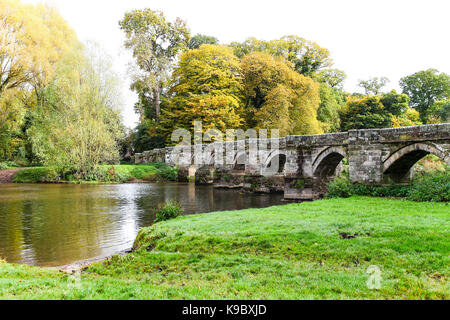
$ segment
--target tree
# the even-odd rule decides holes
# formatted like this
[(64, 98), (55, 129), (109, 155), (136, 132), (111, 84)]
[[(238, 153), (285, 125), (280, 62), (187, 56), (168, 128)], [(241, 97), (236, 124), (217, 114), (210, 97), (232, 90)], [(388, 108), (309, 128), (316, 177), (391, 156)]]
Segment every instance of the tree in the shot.
[(450, 122), (450, 101), (448, 101), (440, 108), (439, 113), (440, 117), (442, 122), (447, 123), (445, 122)]
[(434, 103), (430, 109), (429, 107), (427, 114), (427, 118), (429, 123), (441, 123), (450, 122), (450, 100), (439, 100)]
[(158, 148), (164, 148), (166, 145), (164, 137), (159, 134), (158, 128), (158, 124), (155, 123), (155, 121), (145, 118), (140, 121), (140, 122), (134, 130), (132, 134), (132, 144), (134, 152), (141, 153), (150, 150)]
[(341, 124), (341, 130), (346, 131), (353, 129), (383, 128), (392, 127), (392, 114), (387, 111), (380, 100), (380, 96), (368, 96), (361, 99), (355, 98), (349, 98), (346, 104), (340, 112)]
[(395, 116), (400, 116), (406, 112), (409, 108), (409, 98), (407, 95), (403, 94), (397, 94), (395, 90), (392, 90), (391, 92), (383, 95), (380, 100), (383, 105), (385, 110)]
[(58, 13), (55, 9), (47, 5), (40, 4), (35, 6), (21, 3), (16, 0), (2, 0), (0, 4), (0, 158), (18, 161), (26, 161), (25, 156), (32, 157), (26, 152), (31, 150), (25, 131), (32, 125), (30, 120), (29, 113), (35, 106), (40, 98), (41, 91), (53, 77), (58, 62), (75, 47), (80, 45), (74, 32)]
[(74, 32), (55, 10), (47, 5), (24, 5), (16, 0), (2, 0), (0, 6), (0, 95), (6, 90), (20, 88), (26, 86), (35, 88), (36, 92), (45, 85), (52, 75), (56, 64), (78, 41)]
[(197, 34), (190, 39), (188, 46), (189, 49), (197, 49), (203, 44), (210, 44), (214, 45), (219, 43), (218, 39), (212, 36), (209, 36), (201, 34)]
[(317, 118), (320, 122), (323, 131), (327, 133), (339, 131), (340, 127), (340, 119), (339, 112), (341, 108), (345, 105), (345, 94), (338, 90), (329, 86), (325, 83), (321, 83), (319, 87), (320, 101), (320, 105), (317, 111)]
[(23, 98), (28, 95), (27, 93), (19, 90), (13, 90), (11, 89), (4, 92), (0, 97), (0, 161), (5, 160), (18, 160), (16, 156), (19, 147), (24, 147), (24, 140), (21, 136), (21, 127), (23, 126), (26, 110), (23, 106)]
[(223, 131), (227, 129), (239, 128), (243, 122), (240, 113), (240, 104), (242, 85), (240, 77), (240, 70), (239, 61), (233, 53), (232, 49), (224, 46), (203, 44), (197, 49), (187, 51), (182, 54), (172, 77), (173, 86), (169, 92), (168, 108), (162, 112), (161, 125), (169, 143), (171, 133), (174, 129), (183, 128), (193, 131), (194, 120), (202, 120), (204, 131), (213, 128)]
[(428, 119), (428, 111), (436, 101), (448, 99), (450, 96), (450, 76), (444, 73), (440, 73), (435, 69), (427, 69), (429, 70), (420, 71), (408, 76), (404, 77), (400, 80), (400, 85), (404, 93), (410, 97), (410, 106), (416, 109), (420, 112), (420, 118), (425, 123)]
[(280, 56), (292, 63), (295, 70), (304, 75), (310, 75), (323, 68), (331, 66), (332, 62), (329, 57), (330, 53), (329, 50), (321, 47), (315, 43), (294, 35), (285, 36), (277, 40), (266, 41), (253, 38), (249, 38), (242, 43), (234, 42), (229, 45), (234, 48), (236, 55), (240, 58), (254, 52), (265, 52), (275, 56)]
[(317, 110), (319, 106), (319, 95), (318, 84), (311, 79), (296, 72), (290, 64), (282, 59), (263, 52), (254, 52), (244, 57), (241, 62), (244, 90), (244, 102), (245, 108), (244, 113), (248, 127), (262, 129), (280, 129), (280, 135), (295, 134), (312, 134), (322, 132), (317, 117)]
[(366, 95), (376, 95), (380, 94), (380, 90), (384, 87), (389, 83), (389, 79), (385, 77), (374, 77), (367, 80), (359, 80), (358, 85), (358, 86), (363, 88), (365, 92)]
[(145, 84), (151, 93), (155, 108), (156, 119), (159, 120), (160, 114), (160, 98), (162, 89), (166, 86), (170, 71), (173, 63), (179, 53), (186, 48), (190, 37), (185, 22), (178, 18), (173, 22), (168, 22), (162, 12), (145, 9), (140, 10), (134, 10), (125, 14), (125, 17), (118, 23), (126, 36), (125, 47), (132, 50), (138, 70), (133, 74), (134, 82), (141, 81), (141, 84)]
[(27, 132), (34, 151), (44, 165), (54, 168), (58, 174), (62, 175), (72, 173), (80, 177), (85, 177), (95, 172), (99, 164), (104, 162), (117, 161), (119, 157), (119, 142), (122, 138), (124, 129), (121, 123), (119, 110), (120, 100), (116, 93), (121, 91), (118, 86), (117, 78), (110, 68), (112, 64), (106, 60), (104, 53), (99, 53), (99, 49), (93, 48), (86, 52), (75, 50), (60, 61), (54, 78), (42, 91), (40, 100), (36, 109), (32, 111), (33, 125)]
[(423, 124), (420, 121), (420, 116), (418, 111), (409, 107), (408, 107), (406, 111), (402, 114), (398, 116), (394, 115), (393, 114), (392, 121), (392, 127), (398, 127), (411, 126)]
[(328, 85), (329, 87), (334, 88), (341, 90), (343, 89), (343, 84), (347, 76), (344, 71), (342, 71), (338, 69), (324, 69), (312, 74), (312, 78), (320, 83), (324, 83)]

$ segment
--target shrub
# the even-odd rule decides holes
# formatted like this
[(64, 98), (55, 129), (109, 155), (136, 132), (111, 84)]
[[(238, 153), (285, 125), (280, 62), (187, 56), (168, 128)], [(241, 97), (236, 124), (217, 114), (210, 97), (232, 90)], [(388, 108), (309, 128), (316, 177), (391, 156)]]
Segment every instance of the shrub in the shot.
[(435, 171), (424, 174), (417, 174), (411, 185), (407, 186), (402, 185), (374, 186), (358, 184), (352, 185), (348, 177), (342, 176), (336, 178), (327, 184), (327, 192), (326, 197), (331, 198), (341, 197), (344, 198), (356, 195), (378, 197), (390, 197), (405, 198), (412, 201), (423, 201), (446, 202), (450, 202), (450, 171), (448, 168), (445, 172)]
[(60, 180), (60, 176), (55, 169), (51, 168), (35, 167), (33, 168), (28, 168), (18, 171), (14, 178), (14, 182), (19, 183), (28, 183), (49, 182), (56, 182)]
[(332, 181), (327, 184), (327, 192), (326, 197), (329, 198), (335, 198), (339, 197), (346, 198), (350, 197), (352, 194), (352, 187), (353, 187), (350, 181), (347, 177), (339, 176), (341, 177), (337, 177)]
[(414, 179), (408, 199), (414, 201), (423, 201), (446, 202), (450, 202), (450, 170), (446, 170), (448, 171), (432, 175), (420, 175)]
[(167, 220), (172, 219), (177, 217), (184, 212), (181, 203), (178, 202), (173, 200), (170, 200), (158, 205), (158, 208), (156, 214), (156, 218), (154, 222), (158, 222)]
[(157, 169), (159, 169), (157, 175), (158, 180), (161, 181), (176, 181), (178, 176), (177, 171), (178, 170), (167, 165), (164, 166)]
[(5, 162), (0, 162), (0, 170), (5, 170), (9, 168), (14, 168), (12, 167), (16, 168), (21, 166), (20, 165), (13, 161), (3, 161)]
[(352, 186), (352, 194), (357, 195), (367, 196), (380, 197), (406, 197), (409, 195), (410, 187), (408, 186), (393, 185), (387, 186), (372, 186), (359, 184)]

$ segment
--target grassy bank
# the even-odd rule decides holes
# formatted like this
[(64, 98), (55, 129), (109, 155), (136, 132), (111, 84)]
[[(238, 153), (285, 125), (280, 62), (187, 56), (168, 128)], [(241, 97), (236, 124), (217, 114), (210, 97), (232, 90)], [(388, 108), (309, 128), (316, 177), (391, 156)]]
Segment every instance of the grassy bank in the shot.
[[(58, 271), (0, 263), (0, 298), (13, 299), (19, 298), (82, 299), (104, 298), (113, 299), (341, 299), (349, 298), (364, 299), (449, 299), (450, 210), (447, 203), (424, 203), (364, 197), (353, 197), (346, 199), (335, 199), (267, 208), (184, 216), (141, 230), (135, 244), (137, 250), (126, 256), (117, 256), (91, 266), (82, 272), (79, 289), (68, 286), (69, 276)], [(366, 284), (369, 276), (366, 272), (370, 265), (377, 265), (381, 271), (381, 289), (371, 291)]]
[(14, 182), (18, 183), (61, 182), (65, 182), (80, 183), (84, 182), (99, 183), (120, 183), (138, 180), (153, 182), (160, 181), (175, 181), (177, 177), (176, 169), (162, 163), (153, 163), (155, 164), (141, 165), (128, 164), (116, 165), (103, 165), (99, 167), (95, 173), (79, 178), (75, 175), (68, 174), (64, 176), (59, 175), (50, 168), (44, 167), (37, 167), (25, 168), (19, 171), (14, 178)]

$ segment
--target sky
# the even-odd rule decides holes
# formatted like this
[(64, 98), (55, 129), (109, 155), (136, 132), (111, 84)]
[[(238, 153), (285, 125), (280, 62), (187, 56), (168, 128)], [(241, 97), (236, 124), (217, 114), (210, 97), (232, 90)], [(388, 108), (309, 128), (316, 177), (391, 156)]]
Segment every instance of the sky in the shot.
[(60, 13), (68, 22), (82, 41), (94, 41), (100, 44), (114, 60), (114, 67), (123, 82), (122, 88), (124, 104), (122, 112), (125, 125), (133, 128), (139, 119), (132, 108), (138, 97), (129, 89), (130, 82), (127, 76), (127, 66), (132, 56), (123, 48), (124, 36), (117, 23), (123, 17), (126, 11), (141, 8), (148, 8), (162, 11), (170, 21), (178, 17), (186, 21), (192, 35), (199, 33), (214, 36), (223, 44), (235, 41), (242, 41), (249, 37), (254, 37), (266, 40), (276, 39), (286, 35), (297, 35), (312, 41), (330, 50), (335, 68), (345, 71), (348, 75), (344, 88), (350, 92), (361, 92), (357, 85), (358, 80), (385, 76), (391, 81), (384, 90), (399, 89), (398, 83), (400, 78), (418, 71), (433, 68), (450, 74), (449, 41), (450, 22), (448, 18), (450, 0), (307, 0), (278, 0), (274, 1), (258, 0), (233, 0), (221, 1), (199, 0), (76, 0), (21, 0), (27, 3), (47, 2), (57, 7)]

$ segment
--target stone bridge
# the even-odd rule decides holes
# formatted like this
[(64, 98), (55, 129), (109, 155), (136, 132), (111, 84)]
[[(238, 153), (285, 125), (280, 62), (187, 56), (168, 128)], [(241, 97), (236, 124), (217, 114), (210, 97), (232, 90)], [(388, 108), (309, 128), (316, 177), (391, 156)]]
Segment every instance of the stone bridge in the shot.
[(284, 192), (285, 199), (314, 199), (322, 196), (324, 184), (341, 171), (343, 160), (348, 166), (350, 180), (354, 183), (373, 185), (381, 185), (391, 183), (408, 183), (412, 177), (412, 167), (418, 160), (432, 153), (450, 165), (450, 123), (395, 128), (354, 130), (347, 132), (329, 134), (302, 136), (289, 136), (278, 139), (248, 139), (230, 142), (217, 142), (205, 145), (181, 146), (152, 150), (134, 156), (135, 163), (163, 162), (179, 168), (179, 181), (194, 181), (199, 184), (213, 184), (218, 187), (239, 188), (256, 192)]

